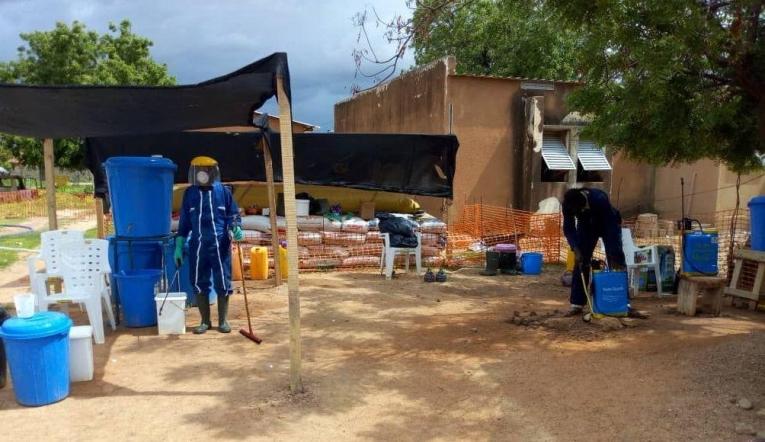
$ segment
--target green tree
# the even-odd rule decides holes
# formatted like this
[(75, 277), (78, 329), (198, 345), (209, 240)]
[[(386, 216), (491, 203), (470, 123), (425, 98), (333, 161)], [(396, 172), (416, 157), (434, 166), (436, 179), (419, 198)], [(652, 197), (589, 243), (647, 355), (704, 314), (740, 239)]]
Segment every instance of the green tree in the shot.
[[(157, 63), (150, 55), (151, 41), (132, 32), (130, 22), (126, 20), (116, 25), (110, 23), (108, 33), (102, 34), (87, 29), (84, 24), (76, 21), (69, 25), (58, 22), (51, 31), (38, 31), (20, 34), (25, 44), (18, 48), (18, 56), (16, 60), (0, 63), (0, 82), (39, 85), (175, 85), (175, 78), (169, 74), (166, 65)], [(0, 154), (0, 158), (13, 156), (26, 165), (35, 166), (42, 164), (42, 140), (0, 134), (0, 152), (4, 151), (5, 155)], [(81, 139), (62, 139), (55, 142), (56, 165), (63, 167), (77, 168), (82, 166), (83, 152)]]
[(554, 79), (573, 79), (576, 75), (575, 62), (579, 41), (578, 34), (560, 25), (559, 19), (552, 10), (535, 1), (503, 0), (477, 0), (465, 2), (455, 2), (434, 13), (433, 8), (443, 1), (433, 0), (417, 4), (413, 14), (413, 27), (424, 31), (415, 35), (412, 44), (418, 66), (448, 55), (455, 55), (458, 61), (457, 68), (460, 73)]
[(725, 162), (735, 171), (744, 172), (763, 167), (757, 153), (765, 153), (765, 54), (763, 0), (598, 0), (550, 0), (549, 4), (567, 18), (567, 24), (581, 30), (584, 37), (577, 65), (585, 85), (570, 97), (570, 107), (595, 117), (588, 130), (597, 140), (623, 151), (631, 157), (659, 164), (711, 158)]

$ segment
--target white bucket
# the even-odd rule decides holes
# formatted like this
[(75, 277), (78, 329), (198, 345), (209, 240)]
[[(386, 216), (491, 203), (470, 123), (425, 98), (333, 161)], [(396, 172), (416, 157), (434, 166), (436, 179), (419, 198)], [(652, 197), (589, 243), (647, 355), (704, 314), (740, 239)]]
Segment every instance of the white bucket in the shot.
[(89, 381), (93, 379), (94, 370), (93, 355), (92, 330), (92, 326), (75, 326), (70, 329), (69, 335), (70, 345), (70, 380), (74, 382)]
[(34, 315), (35, 311), (36, 297), (32, 294), (20, 294), (18, 295), (14, 295), (14, 301), (16, 312), (17, 317), (22, 318), (28, 318)]
[[(170, 292), (165, 299), (165, 293), (160, 293), (155, 296), (158, 330), (158, 334), (162, 335), (175, 334), (185, 334), (185, 305), (187, 297), (186, 292)], [(164, 308), (162, 306), (164, 300)]]
[(310, 206), (310, 200), (300, 199), (296, 199), (296, 216), (306, 217), (309, 216)]

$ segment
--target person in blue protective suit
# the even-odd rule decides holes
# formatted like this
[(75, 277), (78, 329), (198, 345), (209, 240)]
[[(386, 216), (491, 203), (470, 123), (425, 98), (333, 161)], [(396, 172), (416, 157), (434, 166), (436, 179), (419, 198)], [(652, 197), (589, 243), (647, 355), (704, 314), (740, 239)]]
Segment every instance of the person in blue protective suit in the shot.
[(232, 292), (231, 277), (231, 247), (229, 231), (234, 240), (239, 241), (243, 238), (240, 213), (230, 190), (222, 185), (217, 162), (209, 157), (197, 157), (192, 160), (189, 170), (189, 181), (191, 185), (184, 193), (180, 217), (174, 257), (179, 268), (183, 262), (183, 250), (187, 237), (189, 241), (190, 276), (201, 317), (201, 324), (192, 331), (196, 334), (202, 334), (211, 328), (209, 294), (213, 285), (218, 295), (218, 308), (219, 332), (229, 333), (231, 328), (227, 321), (229, 296)]
[[(612, 206), (607, 195), (604, 191), (593, 188), (578, 188), (568, 190), (564, 196), (562, 207), (564, 222), (563, 230), (568, 243), (575, 255), (575, 264), (573, 273), (570, 300), (571, 307), (567, 315), (571, 316), (581, 314), (587, 302), (584, 289), (584, 282), (589, 284), (590, 270), (594, 250), (599, 239), (603, 239), (608, 265), (613, 270), (623, 270), (626, 266), (622, 243), (622, 219), (619, 211)], [(646, 318), (643, 314), (630, 308), (628, 313), (632, 317)], [(582, 277), (584, 272), (584, 281)]]

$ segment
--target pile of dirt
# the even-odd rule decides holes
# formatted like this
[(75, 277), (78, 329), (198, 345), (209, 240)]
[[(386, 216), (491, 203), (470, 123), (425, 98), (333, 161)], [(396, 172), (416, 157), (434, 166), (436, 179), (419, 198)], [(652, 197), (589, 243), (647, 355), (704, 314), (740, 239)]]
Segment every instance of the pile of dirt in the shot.
[(594, 318), (589, 322), (585, 322), (580, 315), (566, 317), (564, 313), (558, 310), (540, 313), (533, 311), (514, 311), (512, 317), (506, 320), (507, 323), (522, 327), (534, 329), (541, 328), (567, 338), (580, 338), (591, 339), (600, 335), (604, 336), (610, 332), (632, 329), (640, 326), (642, 321), (630, 318), (603, 317), (599, 318)]

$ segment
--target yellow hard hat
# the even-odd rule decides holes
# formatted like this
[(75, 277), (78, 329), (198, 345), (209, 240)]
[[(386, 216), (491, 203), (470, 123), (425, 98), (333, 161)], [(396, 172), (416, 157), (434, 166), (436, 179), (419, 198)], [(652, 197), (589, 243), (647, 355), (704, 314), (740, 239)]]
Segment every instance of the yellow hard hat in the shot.
[(193, 158), (191, 162), (191, 166), (197, 166), (206, 167), (217, 166), (218, 164), (216, 160), (210, 157), (206, 156), (198, 156)]

